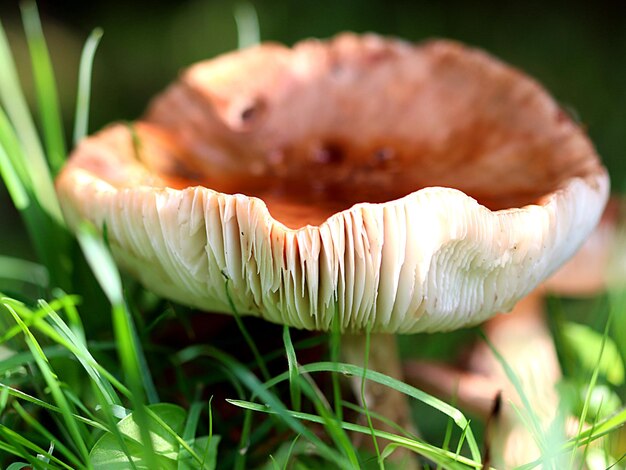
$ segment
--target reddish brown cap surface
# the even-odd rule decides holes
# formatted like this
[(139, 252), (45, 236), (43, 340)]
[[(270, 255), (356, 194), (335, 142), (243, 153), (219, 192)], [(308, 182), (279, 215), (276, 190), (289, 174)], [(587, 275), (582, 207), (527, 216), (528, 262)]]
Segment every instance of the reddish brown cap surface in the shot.
[(298, 327), (327, 330), (336, 314), (346, 330), (358, 331), (371, 322), (375, 330), (408, 332), (452, 329), (481, 321), (499, 311), (506, 311), (571, 256), (597, 223), (608, 194), (608, 177), (587, 137), (534, 80), (482, 52), (450, 41), (433, 41), (418, 46), (377, 36), (344, 34), (327, 42), (308, 40), (293, 47), (263, 45), (195, 65), (152, 103), (143, 119), (134, 123), (135, 143), (128, 127), (117, 123), (81, 143), (56, 183), (70, 226), (86, 217), (100, 227), (106, 223), (115, 258), (151, 289), (164, 296), (204, 309), (229, 312), (224, 275), (238, 311)]

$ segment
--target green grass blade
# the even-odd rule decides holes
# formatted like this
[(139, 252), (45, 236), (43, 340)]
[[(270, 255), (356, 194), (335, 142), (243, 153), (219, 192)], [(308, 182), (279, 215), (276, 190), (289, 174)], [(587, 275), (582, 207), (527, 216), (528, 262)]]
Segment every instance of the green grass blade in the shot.
[(335, 415), (331, 412), (331, 408), (323, 393), (319, 389), (311, 377), (307, 374), (303, 374), (297, 378), (302, 381), (301, 387), (306, 396), (313, 402), (316, 411), (320, 417), (327, 433), (331, 438), (335, 445), (344, 455), (353, 468), (360, 468), (360, 463), (353, 445), (340, 424)]
[[(282, 420), (298, 434), (310, 441), (323, 456), (335, 462), (342, 468), (347, 469), (352, 468), (346, 460), (342, 456), (332, 449), (320, 439), (310, 430), (305, 427), (297, 420), (293, 418), (286, 413), (287, 409), (277, 396), (269, 391), (267, 384), (261, 383), (257, 377), (245, 367), (227, 354), (210, 346), (193, 346), (193, 357), (197, 357), (202, 354), (216, 359), (227, 367), (229, 371), (239, 379), (242, 383), (265, 403), (275, 410)], [(184, 349), (178, 353), (177, 358), (179, 363), (183, 363), (187, 357), (190, 357)], [(284, 380), (289, 378), (288, 372), (284, 374)]]
[(201, 413), (205, 403), (201, 402), (194, 402), (190, 407), (188, 412), (187, 419), (183, 433), (183, 439), (188, 442), (194, 439), (197, 429)]
[(481, 336), (486, 343), (496, 359), (503, 369), (508, 379), (514, 387), (523, 405), (524, 414), (527, 418), (526, 422), (529, 430), (533, 436), (542, 453), (546, 453), (547, 449), (544, 434), (539, 420), (519, 378), (516, 373), (483, 332)]
[[(481, 458), (480, 450), (468, 420), (462, 412), (441, 400), (405, 383), (381, 373), (366, 369), (365, 374), (366, 379), (385, 385), (422, 402), (431, 407), (450, 417), (454, 422), (462, 431), (466, 430), (466, 437), (472, 458), (479, 462)], [(326, 362), (318, 362), (299, 366), (300, 373), (334, 372), (350, 376), (361, 376), (364, 372), (363, 368), (350, 364)], [(288, 379), (288, 373), (282, 373), (271, 380), (263, 385), (266, 387), (273, 387), (282, 382)]]
[[(447, 450), (449, 449), (450, 443), (452, 436), (453, 427), (453, 423), (451, 419), (447, 419), (446, 429), (442, 445), (442, 449)], [(460, 450), (460, 445), (457, 451), (457, 455), (458, 455)], [(437, 470), (441, 470), (441, 466), (437, 466)], [(454, 400), (453, 403), (454, 405)]]
[[(0, 390), (8, 392), (7, 394), (17, 399), (28, 402), (34, 405), (61, 415), (63, 412), (59, 407), (46, 402), (13, 387), (0, 383)], [(98, 422), (74, 413), (72, 416), (75, 420), (85, 424), (97, 430), (107, 430)]]
[[(28, 460), (34, 469), (47, 468), (49, 466), (44, 466), (42, 461), (37, 458), (32, 456), (29, 452), (30, 451), (36, 454), (52, 457), (43, 449), (4, 425), (0, 424), (0, 441), (4, 441), (12, 445), (17, 450), (16, 454), (21, 458)], [(73, 470), (64, 463), (62, 467), (68, 470)]]
[[(0, 278), (12, 279), (33, 284), (44, 288), (48, 288), (49, 280), (48, 271), (40, 264), (18, 258), (4, 256), (0, 255)], [(0, 148), (0, 159), (2, 152)]]
[(86, 345), (86, 338), (83, 324), (77, 309), (76, 307), (76, 303), (72, 301), (70, 296), (59, 289), (57, 289), (54, 294), (62, 304), (62, 308), (68, 319), (69, 326), (77, 341), (81, 343), (83, 346)]
[[(130, 414), (128, 410), (124, 409), (124, 413), (122, 414), (116, 412), (117, 405), (109, 406), (105, 398), (97, 387), (93, 386), (94, 393), (100, 405), (98, 410), (103, 417), (103, 427), (114, 436), (122, 452), (130, 464), (131, 470), (136, 470), (136, 467), (133, 462), (127, 443), (118, 426), (117, 423)], [(93, 446), (91, 450), (93, 453)]]
[[(70, 357), (70, 353), (74, 355), (84, 367), (93, 380), (102, 377), (126, 396), (130, 396), (129, 390), (125, 387), (109, 372), (97, 363), (85, 345), (71, 333), (70, 329), (65, 326), (65, 332), (59, 332), (58, 324), (56, 329), (43, 320), (45, 316), (62, 323), (55, 310), (63, 307), (63, 301), (58, 300), (45, 305), (38, 310), (32, 312), (21, 303), (10, 298), (0, 296), (0, 302), (14, 309), (27, 327), (33, 326), (48, 337), (59, 344), (61, 348), (57, 350), (47, 347), (45, 353), (46, 357), (57, 357), (61, 356)], [(32, 356), (18, 353), (0, 363), (0, 372), (19, 366), (31, 361)], [(101, 384), (98, 380), (97, 382), (102, 390), (110, 398), (109, 402), (116, 403), (120, 401), (103, 379)], [(21, 331), (18, 324), (17, 330), (12, 329), (5, 333), (0, 341), (5, 341)]]
[[(593, 370), (591, 378), (587, 386), (587, 390), (580, 417), (578, 426), (577, 437), (581, 435), (584, 424), (585, 425), (591, 399), (592, 393), (597, 383), (608, 337), (613, 316), (613, 310), (610, 308), (601, 342), (600, 349), (594, 370)], [(570, 467), (573, 468), (573, 463), (575, 455), (573, 452), (570, 459)], [(575, 446), (578, 447), (578, 442)]]
[[(24, 421), (26, 423), (38, 433), (51, 442), (55, 442), (56, 446), (64, 457), (74, 465), (74, 468), (82, 466), (82, 465), (78, 457), (57, 438), (48, 431), (45, 427), (41, 425), (39, 421), (31, 416), (18, 402), (14, 402), (13, 408)], [(68, 468), (64, 463), (59, 461), (55, 457), (54, 461)]]
[(367, 420), (368, 426), (370, 429), (375, 452), (380, 469), (383, 470), (383, 463), (374, 428), (369, 411), (365, 394), (366, 378), (366, 371), (368, 370), (371, 332), (371, 323), (368, 323), (366, 334), (366, 339), (364, 351), (364, 361), (363, 372), (361, 377), (360, 394), (361, 403), (365, 411), (365, 415)]
[(11, 164), (12, 164), (16, 175), (19, 179), (27, 192), (34, 194), (33, 182), (28, 168), (26, 156), (23, 148), (17, 135), (12, 122), (10, 118), (7, 114), (3, 106), (0, 106), (0, 147), (3, 147)]
[(292, 441), (287, 452), (284, 465), (283, 470), (288, 470), (287, 467), (290, 458), (293, 453), (294, 448), (300, 436), (296, 434), (296, 436)]
[(69, 433), (73, 437), (73, 442), (84, 461), (88, 461), (88, 450), (85, 441), (85, 435), (82, 431), (77, 422), (73, 417), (74, 413), (70, 404), (62, 391), (61, 386), (38, 342), (13, 308), (5, 304), (5, 308), (9, 311), (15, 320), (22, 329), (28, 346), (42, 375), (61, 411), (64, 421)]
[[(34, 362), (34, 360), (29, 350), (25, 352), (18, 352), (0, 361), (0, 374), (6, 374), (13, 375), (13, 371), (20, 370), (23, 366), (28, 366)], [(46, 346), (42, 348), (46, 357), (50, 359), (65, 358), (69, 356), (69, 352), (64, 348), (55, 344), (54, 346)]]
[[(394, 429), (397, 434), (402, 435), (410, 439), (418, 440), (418, 437), (409, 431), (403, 428), (402, 426), (388, 418), (374, 411), (369, 410), (370, 416), (380, 422), (383, 423), (391, 429)], [(354, 411), (365, 416), (365, 411), (363, 407), (354, 404), (347, 401), (343, 401), (343, 407)], [(449, 449), (446, 446), (441, 447), (447, 450)], [(448, 421), (453, 425), (451, 420)]]
[(127, 327), (132, 338), (132, 342), (134, 346), (133, 351), (138, 367), (141, 383), (147, 399), (148, 404), (156, 404), (160, 402), (160, 399), (150, 371), (149, 365), (144, 351), (141, 345), (140, 339), (135, 326), (132, 320), (132, 316), (125, 303), (124, 312), (126, 316), (126, 321)]
[(37, 8), (34, 2), (29, 1), (21, 5), (22, 18), (31, 59), (35, 87), (48, 159), (54, 175), (59, 171), (65, 160), (66, 154), (65, 137), (63, 128), (55, 77), (43, 32)]
[(587, 429), (568, 441), (564, 447), (564, 449), (570, 449), (575, 447), (578, 445), (586, 444), (615, 430), (625, 425), (626, 425), (626, 408), (613, 416), (596, 424), (594, 428)]
[[(586, 442), (584, 445), (583, 454), (580, 460), (579, 469), (582, 470), (585, 468), (585, 462), (587, 462), (591, 442)], [(593, 421), (590, 428), (593, 432), (593, 430), (597, 424), (599, 417), (599, 413), (597, 413), (594, 417)], [(608, 453), (608, 449), (604, 450)], [(600, 405), (600, 409), (601, 407), (603, 405)]]
[[(32, 312), (27, 308), (26, 308), (22, 302), (8, 297), (4, 297), (0, 296), (0, 304), (12, 307), (13, 309), (17, 310), (21, 317), (27, 317), (22, 319), (26, 327), (30, 328), (34, 323), (36, 321), (44, 317), (45, 317), (45, 312), (40, 311), (36, 312)], [(9, 340), (23, 332), (22, 328), (20, 324), (16, 324), (6, 330), (4, 334), (0, 338), (0, 343), (3, 343)]]
[(236, 458), (234, 466), (235, 470), (243, 470), (245, 469), (247, 454), (248, 449), (251, 438), (252, 418), (253, 418), (251, 410), (246, 410), (242, 426), (240, 440), (238, 446)]
[(241, 318), (230, 293), (229, 285), (230, 279), (225, 272), (221, 272), (225, 279), (225, 285), (224, 287), (228, 302), (238, 327), (250, 349), (256, 361), (260, 371), (265, 381), (270, 380), (270, 375), (267, 366), (254, 341), (245, 326)]
[(253, 46), (260, 43), (260, 31), (258, 18), (256, 10), (252, 4), (248, 2), (239, 3), (235, 8), (234, 13), (237, 28), (238, 40), (238, 48), (241, 49)]
[[(39, 259), (48, 268), (51, 284), (68, 288), (70, 284), (71, 261), (68, 256), (69, 238), (66, 232), (45, 211), (38, 199), (36, 182), (31, 174), (33, 170), (25, 154), (26, 149), (22, 147), (11, 122), (0, 105), (0, 174), (3, 178), (9, 190), (15, 205), (19, 209)], [(0, 75), (2, 75), (2, 63), (0, 59)], [(0, 39), (0, 53), (2, 48)], [(3, 88), (0, 82), (0, 90)], [(2, 32), (0, 27), (0, 36)]]
[(32, 189), (41, 207), (60, 225), (64, 224), (63, 219), (54, 188), (50, 171), (38, 134), (20, 85), (19, 80), (6, 35), (0, 23), (0, 101), (10, 120), (13, 125), (21, 146), (23, 147), (24, 164), (28, 171), (32, 185)]
[[(340, 316), (338, 312), (338, 302), (335, 302), (335, 314), (332, 319), (330, 338), (330, 359), (332, 363), (340, 363), (341, 337), (341, 326), (339, 320)], [(339, 421), (343, 420), (342, 398), (341, 391), (341, 387), (339, 381), (339, 377), (337, 373), (332, 373), (331, 376), (335, 414)]]
[(113, 305), (113, 321), (116, 339), (118, 346), (122, 368), (129, 383), (133, 408), (137, 421), (140, 425), (142, 443), (145, 449), (145, 459), (151, 468), (155, 468), (156, 462), (152, 447), (149, 429), (149, 422), (146, 410), (145, 392), (142, 386), (141, 372), (139, 366), (139, 362), (135, 350), (134, 340), (126, 308), (122, 305)]
[(77, 338), (73, 331), (65, 324), (57, 313), (45, 301), (40, 300), (39, 304), (54, 324), (55, 328), (65, 342), (63, 346), (70, 346), (72, 350), (81, 351), (76, 357), (83, 367), (91, 379), (98, 387), (106, 398), (109, 405), (118, 404), (122, 404), (110, 383), (104, 379), (98, 370), (92, 365), (97, 363), (83, 342), (81, 338)]
[[(294, 343), (294, 349), (298, 351), (324, 345), (326, 344), (328, 340), (326, 336), (322, 335), (316, 335), (314, 336), (308, 337), (300, 340)], [(282, 348), (277, 348), (276, 350), (265, 353), (263, 357), (267, 363), (284, 357), (285, 353)]]
[[(548, 453), (547, 457), (552, 458), (572, 451), (577, 448), (592, 442), (600, 438), (615, 432), (626, 424), (626, 409), (624, 409), (613, 416), (597, 423), (593, 428), (589, 428), (573, 437), (560, 447), (552, 449), (552, 452)], [(519, 467), (515, 470), (530, 470), (535, 468), (540, 465), (546, 456), (542, 457)]]
[(288, 363), (289, 376), (290, 396), (293, 409), (299, 412), (301, 405), (301, 394), (298, 371), (298, 365), (294, 347), (290, 336), (289, 327), (285, 324), (283, 331), (283, 341), (287, 357)]
[[(480, 469), (482, 466), (480, 459), (476, 460), (461, 456), (446, 450), (441, 449), (426, 443), (409, 439), (403, 436), (399, 436), (385, 431), (375, 430), (377, 438), (385, 439), (425, 456), (448, 469), (466, 469), (473, 468)], [(229, 403), (242, 408), (265, 413), (275, 414), (276, 411), (265, 405), (239, 400), (226, 399)], [(319, 416), (307, 413), (287, 410), (287, 413), (292, 417), (298, 419), (316, 423), (323, 424), (323, 419)], [(369, 435), (371, 431), (368, 427), (344, 421), (340, 423), (345, 430), (357, 432), (363, 434)]]
[[(212, 402), (213, 398), (212, 395), (208, 402), (209, 422), (209, 433), (208, 437), (207, 452), (210, 447), (210, 444), (213, 438), (213, 421)], [(204, 455), (204, 460), (206, 461), (208, 457), (206, 453), (206, 451)]]
[(0, 140), (0, 177), (4, 183), (16, 208), (21, 211), (25, 210), (30, 205), (30, 199), (26, 189), (11, 161)]
[(73, 140), (74, 146), (88, 134), (88, 128), (90, 101), (92, 71), (94, 58), (97, 47), (102, 37), (103, 32), (100, 28), (96, 28), (89, 36), (83, 48), (80, 61), (78, 85)]
[(112, 305), (113, 324), (119, 355), (123, 370), (129, 384), (135, 417), (141, 431), (141, 438), (146, 462), (150, 468), (157, 468), (158, 466), (150, 436), (149, 418), (146, 406), (145, 378), (150, 372), (146, 369), (142, 370), (138, 350), (139, 346), (136, 340), (130, 314), (125, 304), (120, 276), (115, 264), (102, 239), (98, 237), (97, 233), (93, 227), (85, 223), (80, 226), (77, 235), (80, 244), (88, 263)]
[[(183, 432), (182, 439), (193, 447), (201, 413), (206, 403), (197, 401), (192, 403), (187, 414), (187, 418)], [(209, 424), (210, 434), (208, 439), (209, 443), (202, 456), (196, 461), (199, 466), (198, 468), (206, 468), (207, 457), (206, 453), (210, 447), (210, 442), (212, 438), (212, 415), (209, 403)], [(181, 469), (184, 465), (182, 456), (186, 457), (185, 449), (181, 446), (179, 453), (178, 468)]]
[(93, 226), (85, 222), (79, 228), (76, 235), (83, 252), (90, 267), (100, 286), (103, 290), (110, 303), (114, 306), (120, 306), (124, 305), (124, 300), (121, 277), (113, 260), (104, 243)]

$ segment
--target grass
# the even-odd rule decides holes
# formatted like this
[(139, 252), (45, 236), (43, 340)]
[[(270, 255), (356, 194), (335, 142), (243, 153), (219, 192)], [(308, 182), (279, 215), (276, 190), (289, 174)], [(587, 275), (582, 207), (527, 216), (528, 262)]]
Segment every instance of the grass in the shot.
[[(194, 312), (156, 297), (119, 273), (105, 242), (90, 225), (83, 226), (75, 236), (66, 231), (52, 180), (67, 157), (66, 132), (62, 127), (54, 77), (36, 8), (27, 3), (22, 12), (32, 61), (38, 111), (34, 116), (26, 104), (5, 34), (0, 25), (0, 174), (16, 208), (23, 217), (37, 260), (24, 260), (4, 254), (0, 258), (0, 463), (7, 468), (91, 469), (296, 468), (394, 468), (390, 455), (400, 446), (418, 455), (427, 468), (482, 469), (482, 427), (460, 409), (394, 378), (340, 361), (341, 340), (336, 327), (328, 336), (312, 336), (235, 316), (236, 321), (220, 329), (222, 318)], [(597, 384), (619, 397), (624, 391), (623, 374), (602, 358), (608, 349), (619, 364), (626, 355), (626, 343), (612, 339), (623, 337), (625, 297), (622, 291), (611, 292), (603, 312), (606, 328), (601, 332), (582, 324), (556, 343), (574, 349), (567, 377), (574, 391), (568, 410), (580, 409), (580, 425), (573, 436), (557, 442), (540, 426), (529, 402), (522, 400), (520, 415), (525, 417), (544, 454), (521, 468), (557, 468), (557, 461), (578, 468), (591, 447), (601, 438), (600, 454), (608, 465), (618, 468), (626, 450), (620, 430), (626, 420), (620, 399), (591, 406)], [(420, 412), (416, 423), (423, 435), (418, 438), (407, 430), (381, 431), (374, 411), (355, 404), (341, 384), (346, 375), (377, 382), (406, 395)], [(87, 134), (91, 66), (102, 32), (97, 30), (87, 39), (81, 60), (73, 136), (74, 144)], [(258, 38), (252, 9), (243, 6), (236, 14), (244, 43)], [(374, 455), (351, 444), (354, 433), (389, 442)], [(198, 317), (205, 324), (213, 320), (216, 333), (196, 331)], [(524, 394), (518, 379), (503, 359), (510, 381)], [(424, 348), (440, 339), (422, 337)], [(565, 319), (555, 314), (555, 333)], [(583, 360), (592, 350), (597, 360)], [(231, 328), (234, 339), (223, 333)], [(357, 424), (362, 416), (368, 426)], [(248, 350), (240, 350), (243, 338)]]

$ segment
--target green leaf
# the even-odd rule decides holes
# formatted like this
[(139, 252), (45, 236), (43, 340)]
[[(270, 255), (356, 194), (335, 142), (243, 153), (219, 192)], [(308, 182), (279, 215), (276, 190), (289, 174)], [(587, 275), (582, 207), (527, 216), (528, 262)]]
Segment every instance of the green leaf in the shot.
[(610, 338), (606, 336), (606, 342), (602, 356), (598, 364), (598, 359), (602, 345), (603, 338), (602, 334), (585, 325), (569, 322), (563, 324), (562, 334), (564, 339), (568, 344), (572, 351), (574, 351), (579, 362), (587, 371), (592, 371), (599, 366), (599, 372), (612, 384), (618, 386), (624, 384), (624, 365), (615, 342)]
[(193, 450), (202, 457), (202, 462), (200, 463), (194, 460), (189, 452), (182, 450), (178, 461), (178, 470), (196, 470), (200, 468), (207, 470), (212, 470), (216, 469), (217, 463), (217, 448), (220, 440), (220, 436), (213, 435), (211, 436), (204, 436), (194, 440), (192, 444)]
[[(622, 405), (619, 396), (606, 385), (596, 385), (591, 391), (589, 395), (589, 404), (588, 415), (590, 419), (606, 418), (611, 416), (620, 409)], [(582, 398), (584, 399), (588, 391), (581, 389), (580, 392)]]
[(219, 442), (219, 437), (212, 435), (212, 418), (211, 405), (209, 401), (209, 424), (210, 434), (201, 438), (194, 439), (201, 412), (206, 403), (200, 402), (194, 402), (190, 407), (184, 431), (182, 436), (186, 443), (191, 444), (191, 447), (199, 458), (192, 462), (193, 456), (187, 449), (181, 446), (178, 461), (178, 470), (194, 469), (198, 468), (209, 469), (214, 469), (216, 464), (217, 450), (217, 446)]
[[(159, 454), (174, 459), (177, 457), (179, 449), (178, 443), (174, 436), (168, 433), (165, 427), (154, 419), (150, 419), (151, 435), (154, 451)], [(182, 434), (186, 417), (186, 412), (180, 407), (172, 404), (161, 403), (147, 407), (152, 411), (168, 426), (177, 434)], [(134, 414), (132, 413), (118, 423), (118, 428), (122, 434), (129, 437), (134, 440), (139, 441), (141, 437), (139, 427), (137, 423), (134, 419)]]
[(26, 468), (31, 468), (30, 465), (30, 464), (22, 462), (14, 462), (7, 467), (6, 470), (20, 470)]
[[(125, 438), (128, 451), (130, 455), (126, 455), (120, 442), (112, 432), (104, 435), (96, 442), (89, 455), (91, 463), (95, 469), (127, 469), (131, 464), (128, 457), (138, 469), (150, 468), (144, 458), (145, 452), (141, 444), (141, 428), (136, 419), (136, 413), (132, 413), (119, 422), (117, 426), (120, 434)], [(184, 409), (175, 405), (161, 403), (147, 407), (155, 414), (148, 420), (150, 438), (152, 442), (155, 460), (159, 464), (159, 468), (170, 469), (176, 469), (176, 460), (179, 454), (179, 443), (175, 436), (183, 432), (186, 416)], [(154, 415), (158, 416), (161, 422), (154, 418)]]

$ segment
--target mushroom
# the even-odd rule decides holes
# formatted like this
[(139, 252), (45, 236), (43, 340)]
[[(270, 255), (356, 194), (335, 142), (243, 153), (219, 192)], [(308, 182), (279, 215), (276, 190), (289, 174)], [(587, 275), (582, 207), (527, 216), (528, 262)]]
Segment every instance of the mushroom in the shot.
[[(151, 103), (145, 115), (131, 126), (116, 123), (80, 143), (57, 180), (57, 190), (70, 228), (86, 218), (99, 228), (106, 226), (111, 249), (119, 264), (152, 290), (164, 297), (205, 310), (260, 316), (269, 321), (311, 330), (329, 330), (336, 320), (344, 333), (409, 333), (451, 330), (478, 323), (511, 308), (574, 253), (597, 223), (608, 195), (608, 177), (587, 137), (538, 83), (481, 51), (451, 41), (432, 41), (417, 45), (373, 35), (342, 34), (328, 41), (306, 40), (291, 48), (268, 43), (194, 65)], [(378, 350), (373, 344), (370, 353), (373, 364)]]

